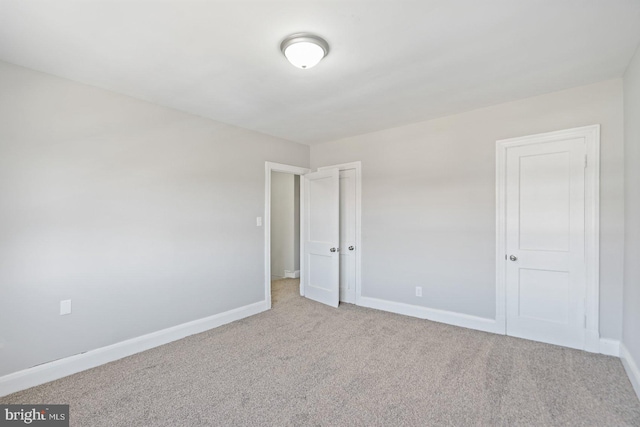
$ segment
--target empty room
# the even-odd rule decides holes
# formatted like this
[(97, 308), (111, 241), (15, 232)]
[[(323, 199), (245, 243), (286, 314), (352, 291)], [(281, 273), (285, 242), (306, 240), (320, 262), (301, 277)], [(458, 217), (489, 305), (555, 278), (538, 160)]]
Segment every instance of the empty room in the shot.
[(0, 0), (0, 426), (596, 426), (640, 426), (640, 0)]

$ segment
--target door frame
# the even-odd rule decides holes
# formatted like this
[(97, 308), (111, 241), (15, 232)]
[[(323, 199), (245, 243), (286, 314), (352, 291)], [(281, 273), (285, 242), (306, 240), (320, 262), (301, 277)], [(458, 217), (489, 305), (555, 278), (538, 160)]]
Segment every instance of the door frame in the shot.
[(329, 169), (337, 169), (340, 171), (352, 169), (355, 169), (355, 186), (356, 198), (355, 209), (356, 231), (355, 229), (356, 240), (355, 244), (356, 248), (355, 286), (356, 290), (355, 295), (355, 305), (361, 305), (362, 289), (362, 283), (361, 279), (362, 275), (361, 263), (362, 255), (361, 225), (362, 203), (361, 189), (362, 175), (362, 168), (361, 161), (340, 164), (320, 167), (317, 168), (317, 171)]
[(551, 142), (558, 139), (584, 138), (586, 144), (585, 175), (585, 251), (586, 281), (585, 316), (585, 351), (600, 353), (599, 314), (599, 194), (600, 178), (599, 174), (600, 164), (600, 124), (496, 141), (496, 323), (499, 333), (506, 334), (506, 272), (507, 264), (506, 257), (506, 162), (507, 150), (512, 147)]
[[(280, 172), (295, 175), (303, 175), (311, 172), (311, 169), (307, 168), (266, 161), (265, 164), (265, 205), (263, 227), (264, 225), (264, 269), (265, 301), (267, 309), (271, 309), (271, 219), (271, 172)], [(302, 261), (300, 267), (301, 278), (304, 272)], [(301, 245), (300, 250), (302, 254), (304, 249), (302, 241), (302, 232), (301, 235)], [(300, 225), (302, 230), (302, 222)]]

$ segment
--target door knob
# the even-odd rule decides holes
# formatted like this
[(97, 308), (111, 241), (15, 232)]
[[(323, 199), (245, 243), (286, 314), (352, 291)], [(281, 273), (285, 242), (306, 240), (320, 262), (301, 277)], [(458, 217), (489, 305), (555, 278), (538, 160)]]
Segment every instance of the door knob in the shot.
[(512, 255), (508, 258), (512, 261), (517, 261), (517, 257), (513, 255)]
[(330, 248), (330, 252), (332, 252), (332, 253), (337, 251), (337, 249), (335, 248)]
[(353, 251), (355, 249), (354, 246), (350, 246), (347, 248), (351, 251)]

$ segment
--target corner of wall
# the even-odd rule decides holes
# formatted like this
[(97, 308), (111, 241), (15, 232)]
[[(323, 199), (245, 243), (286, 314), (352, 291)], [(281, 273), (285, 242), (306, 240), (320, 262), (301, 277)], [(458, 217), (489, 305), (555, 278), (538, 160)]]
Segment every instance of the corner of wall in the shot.
[(620, 350), (620, 355), (623, 365), (631, 383), (639, 399), (640, 399), (640, 368), (638, 363), (629, 352), (625, 345), (621, 343)]

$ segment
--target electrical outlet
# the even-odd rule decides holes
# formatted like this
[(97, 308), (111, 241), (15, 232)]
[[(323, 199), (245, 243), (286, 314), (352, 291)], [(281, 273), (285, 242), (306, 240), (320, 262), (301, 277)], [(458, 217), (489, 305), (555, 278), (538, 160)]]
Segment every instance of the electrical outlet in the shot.
[(256, 220), (256, 226), (258, 227), (262, 226), (262, 217), (257, 217)]
[(66, 315), (71, 314), (72, 310), (71, 309), (71, 300), (61, 300), (60, 303), (60, 315)]
[(415, 293), (417, 297), (422, 297), (422, 287), (418, 286), (417, 286), (415, 290)]

